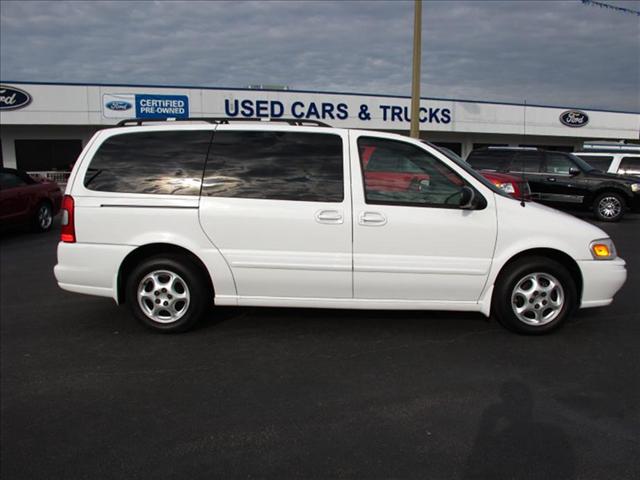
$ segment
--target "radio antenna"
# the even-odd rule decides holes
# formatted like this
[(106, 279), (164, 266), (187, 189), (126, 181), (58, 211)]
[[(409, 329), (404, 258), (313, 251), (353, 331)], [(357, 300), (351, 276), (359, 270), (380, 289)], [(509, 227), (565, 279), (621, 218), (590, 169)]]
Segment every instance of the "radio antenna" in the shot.
[[(524, 186), (526, 182), (524, 170), (524, 156), (520, 154), (521, 158), (521, 175), (522, 183), (520, 187), (520, 204), (523, 208), (525, 207), (524, 192)], [(525, 98), (524, 102), (523, 115), (523, 145), (526, 140), (526, 116), (527, 102)]]

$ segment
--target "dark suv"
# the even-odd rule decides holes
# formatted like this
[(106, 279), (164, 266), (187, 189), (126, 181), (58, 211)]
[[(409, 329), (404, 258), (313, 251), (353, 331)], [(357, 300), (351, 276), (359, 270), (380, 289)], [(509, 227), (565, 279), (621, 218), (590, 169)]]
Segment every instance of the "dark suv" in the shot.
[(487, 147), (471, 151), (466, 161), (475, 169), (510, 173), (523, 176), (530, 185), (533, 200), (556, 207), (580, 207), (591, 209), (598, 220), (605, 221), (619, 221), (627, 209), (636, 210), (640, 209), (640, 183), (637, 178), (605, 173), (595, 169), (583, 160), (570, 153), (540, 150), (535, 148), (499, 147)]

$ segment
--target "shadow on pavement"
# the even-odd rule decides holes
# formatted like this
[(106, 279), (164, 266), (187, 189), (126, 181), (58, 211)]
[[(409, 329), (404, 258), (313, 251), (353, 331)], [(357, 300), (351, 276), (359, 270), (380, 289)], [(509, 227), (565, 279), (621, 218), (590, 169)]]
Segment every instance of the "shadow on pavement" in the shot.
[(463, 479), (519, 479), (536, 477), (552, 479), (575, 479), (575, 457), (573, 449), (565, 432), (558, 426), (537, 421), (533, 419), (534, 401), (531, 391), (528, 386), (518, 380), (507, 380), (502, 385), (500, 392), (500, 402), (488, 406), (482, 414), (475, 443), (467, 462), (467, 466)]

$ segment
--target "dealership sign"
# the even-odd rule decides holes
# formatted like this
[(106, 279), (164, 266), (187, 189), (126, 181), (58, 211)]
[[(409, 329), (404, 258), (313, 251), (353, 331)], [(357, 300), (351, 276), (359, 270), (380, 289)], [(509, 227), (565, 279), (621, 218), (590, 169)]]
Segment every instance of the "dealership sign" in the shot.
[(189, 98), (185, 95), (166, 95), (144, 94), (105, 94), (103, 97), (103, 115), (107, 118), (128, 118), (155, 119), (178, 118), (189, 118)]
[(16, 110), (24, 107), (30, 104), (32, 100), (31, 95), (25, 91), (17, 88), (3, 85), (0, 85), (0, 111), (11, 110)]
[(588, 124), (589, 118), (587, 114), (581, 111), (577, 110), (569, 110), (562, 113), (559, 118), (561, 123), (566, 126), (571, 127), (582, 127)]
[[(261, 98), (237, 98), (224, 100), (224, 116), (231, 118), (290, 118), (304, 120), (318, 120), (325, 121), (346, 120), (350, 118), (356, 118), (365, 124), (375, 119), (379, 119), (386, 123), (406, 123), (411, 121), (409, 106), (389, 102), (373, 105), (368, 102), (361, 102), (353, 103), (329, 101), (309, 101), (305, 99), (292, 97), (288, 100)], [(452, 120), (451, 108), (429, 107), (421, 106), (419, 110), (419, 123), (438, 124), (449, 124)]]

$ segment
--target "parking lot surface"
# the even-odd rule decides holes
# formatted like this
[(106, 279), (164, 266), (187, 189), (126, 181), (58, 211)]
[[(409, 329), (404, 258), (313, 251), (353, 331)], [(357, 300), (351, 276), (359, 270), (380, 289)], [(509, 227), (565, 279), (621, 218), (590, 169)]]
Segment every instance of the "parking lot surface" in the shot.
[(212, 311), (209, 320), (193, 332), (180, 335), (156, 335), (135, 322), (124, 307), (118, 307), (110, 300), (68, 293), (58, 289), (53, 274), (58, 228), (42, 236), (16, 231), (0, 237), (1, 433), (1, 471), (3, 479), (102, 478), (480, 478), (611, 479), (640, 478), (640, 215), (630, 215), (618, 224), (597, 224), (613, 237), (620, 255), (628, 261), (629, 279), (610, 308), (582, 310), (562, 331), (538, 338), (514, 335), (478, 314), (451, 313), (282, 309), (221, 309)]

